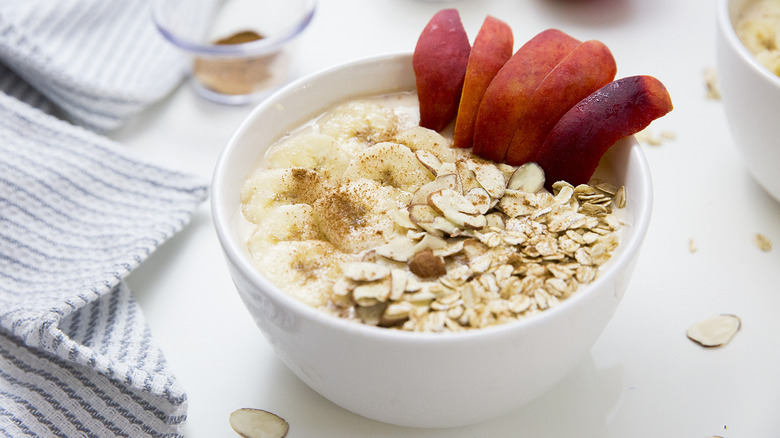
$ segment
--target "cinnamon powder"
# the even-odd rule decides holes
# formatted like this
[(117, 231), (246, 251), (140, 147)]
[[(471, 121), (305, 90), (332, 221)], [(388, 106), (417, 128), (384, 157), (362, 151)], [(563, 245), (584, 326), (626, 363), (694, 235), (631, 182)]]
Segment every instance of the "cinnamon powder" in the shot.
[[(283, 68), (280, 64), (280, 52), (275, 52), (270, 54), (254, 57), (199, 57), (194, 60), (193, 73), (203, 86), (215, 92), (228, 95), (242, 95), (251, 93), (277, 84), (284, 75)], [(250, 31), (240, 31), (216, 41), (215, 45), (228, 45), (243, 44), (265, 38), (257, 32)]]

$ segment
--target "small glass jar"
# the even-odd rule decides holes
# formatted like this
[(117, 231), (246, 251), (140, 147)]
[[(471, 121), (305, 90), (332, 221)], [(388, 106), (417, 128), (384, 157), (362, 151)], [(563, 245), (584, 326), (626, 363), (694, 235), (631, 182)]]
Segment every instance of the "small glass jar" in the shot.
[(224, 104), (244, 104), (258, 101), (286, 82), (290, 74), (290, 52), (284, 49), (307, 28), (313, 17), (315, 10), (315, 0), (155, 0), (152, 12), (154, 23), (165, 39), (191, 56), (190, 82), (198, 94), (212, 101)]

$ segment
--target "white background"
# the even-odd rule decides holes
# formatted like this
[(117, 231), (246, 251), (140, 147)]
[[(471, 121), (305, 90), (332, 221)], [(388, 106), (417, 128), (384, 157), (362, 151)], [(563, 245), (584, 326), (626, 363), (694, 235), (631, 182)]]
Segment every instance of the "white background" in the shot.
[[(619, 77), (637, 74), (653, 74), (668, 87), (676, 108), (651, 126), (654, 132), (673, 131), (677, 139), (644, 148), (654, 177), (655, 201), (652, 221), (633, 280), (613, 320), (584, 361), (555, 389), (516, 412), (479, 425), (449, 430), (408, 429), (370, 421), (333, 405), (299, 381), (275, 356), (240, 301), (230, 279), (211, 222), (207, 202), (198, 209), (191, 224), (152, 255), (128, 279), (155, 336), (189, 398), (187, 437), (236, 437), (227, 420), (232, 410), (247, 407), (267, 409), (284, 417), (291, 425), (289, 437), (607, 437), (770, 437), (780, 433), (780, 204), (759, 188), (747, 172), (730, 135), (721, 102), (707, 99), (703, 71), (715, 66), (715, 0), (465, 0), (446, 2), (403, 0), (320, 0), (316, 17), (292, 51), (298, 76), (359, 58), (390, 52), (411, 51), (428, 19), (440, 8), (457, 7), (472, 40), (487, 13), (512, 25), (516, 48), (543, 29), (554, 26), (581, 40), (599, 39), (610, 47), (617, 61)], [(151, 161), (210, 179), (218, 154), (251, 106), (227, 107), (203, 101), (186, 85), (111, 136)], [(734, 313), (743, 319), (743, 328), (730, 344), (720, 349), (703, 349), (686, 338), (685, 331), (692, 323), (720, 313)], [(757, 232), (768, 236), (777, 246), (770, 252), (761, 252), (751, 240)], [(699, 248), (694, 254), (688, 250), (691, 238)]]

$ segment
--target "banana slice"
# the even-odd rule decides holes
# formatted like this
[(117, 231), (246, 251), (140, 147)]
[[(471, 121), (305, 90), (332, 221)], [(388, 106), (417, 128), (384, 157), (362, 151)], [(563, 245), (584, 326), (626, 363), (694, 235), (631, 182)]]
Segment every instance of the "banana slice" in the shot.
[(311, 169), (298, 167), (283, 169), (259, 169), (245, 182), (241, 193), (242, 211), (246, 219), (253, 223), (259, 223), (268, 213), (269, 208), (278, 205), (303, 203), (312, 204), (321, 194), (325, 185), (317, 172)]
[(433, 180), (434, 176), (420, 161), (408, 147), (397, 143), (383, 142), (370, 147), (359, 153), (351, 160), (344, 174), (344, 181), (353, 181), (363, 178), (377, 181), (383, 184), (412, 193), (424, 184)]
[(335, 183), (339, 181), (349, 161), (349, 157), (337, 144), (336, 140), (328, 135), (316, 133), (307, 133), (294, 136), (282, 141), (270, 150), (266, 158), (270, 168), (278, 168), (301, 167), (315, 170), (324, 180)]
[(348, 253), (356, 253), (382, 244), (390, 238), (395, 229), (395, 220), (390, 212), (401, 206), (393, 199), (395, 189), (381, 184), (376, 181), (367, 179), (359, 179), (327, 191), (321, 198), (314, 203), (314, 215), (318, 225), (327, 238), (336, 248)]
[(764, 51), (756, 54), (756, 59), (765, 67), (777, 76), (780, 76), (780, 51)]
[(353, 101), (336, 107), (322, 116), (318, 122), (321, 133), (329, 135), (340, 142), (356, 140), (369, 145), (384, 141), (390, 140), (397, 131), (399, 122), (398, 117), (393, 110), (373, 102), (363, 101)]
[(759, 18), (757, 19), (747, 19), (740, 21), (737, 27), (737, 31), (743, 43), (748, 49), (754, 55), (777, 47), (778, 37), (776, 26), (770, 21)]
[(468, 151), (467, 149), (452, 148), (452, 141), (443, 136), (436, 131), (419, 126), (415, 126), (399, 133), (394, 137), (394, 141), (404, 145), (413, 151), (422, 150), (428, 151), (434, 154), (440, 161), (452, 163), (467, 155)]
[(324, 238), (317, 225), (313, 213), (313, 206), (306, 204), (289, 204), (276, 206), (268, 209), (267, 213), (258, 224), (254, 232), (248, 240), (248, 246), (250, 253), (264, 251), (267, 246), (283, 241), (320, 240)]
[(328, 242), (316, 240), (306, 240), (304, 241), (284, 241), (269, 247), (255, 255), (256, 264), (263, 274), (281, 289), (307, 304), (317, 307), (325, 306), (333, 283), (341, 276), (341, 265), (349, 261), (354, 261), (352, 257), (339, 251)]

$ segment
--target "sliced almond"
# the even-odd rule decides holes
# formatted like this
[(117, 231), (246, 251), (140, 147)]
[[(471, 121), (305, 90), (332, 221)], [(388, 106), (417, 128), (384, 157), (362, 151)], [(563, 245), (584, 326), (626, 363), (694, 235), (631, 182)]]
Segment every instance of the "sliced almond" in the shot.
[(419, 226), (423, 226), (425, 224), (429, 224), (433, 222), (434, 218), (441, 216), (435, 209), (426, 203), (424, 204), (412, 204), (408, 207), (409, 215), (410, 220), (414, 223)]
[(406, 236), (396, 236), (385, 244), (378, 246), (375, 250), (377, 255), (396, 261), (405, 263), (416, 252), (415, 248), (419, 243)]
[(409, 213), (408, 209), (404, 208), (397, 209), (391, 210), (391, 215), (395, 223), (404, 228), (411, 230), (417, 229), (416, 223), (413, 223), (409, 217)]
[(429, 249), (435, 252), (435, 251), (443, 249), (447, 247), (447, 241), (440, 237), (429, 234), (427, 234), (415, 245), (414, 250), (415, 253), (424, 250)]
[(513, 190), (511, 196), (509, 189), (498, 203), (498, 209), (502, 211), (511, 218), (530, 215), (538, 208), (534, 201), (532, 194), (522, 191), (517, 191)]
[(718, 347), (727, 344), (741, 328), (741, 319), (735, 315), (731, 314), (724, 314), (703, 320), (691, 326), (687, 332), (687, 337), (693, 341), (705, 347)]
[(497, 199), (502, 197), (507, 184), (503, 172), (498, 167), (491, 163), (475, 163), (474, 174), (476, 179), (479, 183), (489, 194), (492, 198)]
[(289, 425), (286, 420), (273, 413), (263, 410), (247, 408), (242, 408), (231, 413), (229, 419), (230, 424), (234, 431), (244, 438), (284, 438), (287, 434), (289, 430)]
[(396, 301), (400, 299), (403, 295), (406, 289), (409, 277), (405, 270), (401, 269), (392, 269), (390, 274), (391, 286), (391, 290), (388, 299), (392, 301)]
[(483, 228), (487, 222), (484, 215), (479, 214), (479, 210), (466, 198), (453, 190), (443, 190), (440, 192), (432, 193), (428, 198), (428, 203), (453, 223), (459, 226), (467, 226), (473, 228)]
[(420, 240), (426, 235), (425, 231), (413, 230), (408, 230), (406, 234), (407, 237), (413, 240), (419, 241)]
[(455, 164), (460, 181), (461, 185), (461, 193), (465, 194), (470, 190), (477, 187), (481, 187), (480, 183), (477, 181), (475, 173), (469, 166), (467, 161), (463, 160), (458, 160)]
[(352, 292), (355, 303), (360, 306), (372, 306), (378, 302), (383, 302), (387, 300), (391, 292), (391, 280), (388, 274), (388, 277), (375, 281), (360, 284), (355, 287)]
[(450, 174), (454, 175), (458, 175), (457, 167), (456, 167), (455, 163), (447, 162), (443, 162), (439, 168), (437, 173), (437, 177)]
[(355, 281), (374, 281), (386, 277), (390, 274), (390, 269), (384, 266), (368, 262), (354, 262), (345, 265), (343, 271), (344, 276)]
[(441, 232), (450, 236), (457, 236), (463, 233), (462, 232), (461, 228), (455, 223), (447, 218), (442, 216), (437, 216), (429, 225), (429, 232), (435, 235), (441, 236)]
[(491, 196), (488, 191), (484, 188), (478, 187), (470, 190), (466, 193), (465, 198), (469, 200), (477, 209), (479, 214), (486, 214), (490, 209), (493, 204), (493, 200)]
[(509, 179), (506, 186), (507, 189), (516, 190), (521, 190), (525, 192), (534, 193), (538, 191), (544, 186), (545, 180), (545, 175), (543, 169), (536, 162), (530, 162), (524, 164), (517, 168)]
[(423, 185), (413, 193), (410, 203), (413, 204), (423, 204), (427, 203), (428, 196), (432, 193), (446, 189), (459, 190), (459, 185), (458, 176), (455, 174), (447, 174), (438, 176), (432, 181)]
[(475, 215), (480, 214), (480, 212), (475, 205), (464, 196), (452, 189), (445, 189), (440, 191), (430, 194), (428, 198), (428, 203), (445, 216), (448, 216), (448, 212), (458, 212), (470, 215)]
[(442, 163), (436, 155), (429, 151), (420, 149), (415, 151), (415, 155), (422, 165), (435, 175), (438, 175), (438, 170)]
[(451, 238), (446, 241), (447, 245), (445, 247), (438, 249), (433, 249), (434, 255), (445, 257), (450, 256), (459, 252), (463, 249), (465, 240), (462, 238)]

